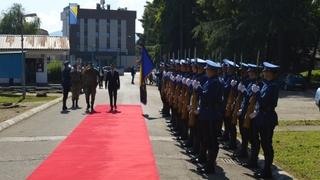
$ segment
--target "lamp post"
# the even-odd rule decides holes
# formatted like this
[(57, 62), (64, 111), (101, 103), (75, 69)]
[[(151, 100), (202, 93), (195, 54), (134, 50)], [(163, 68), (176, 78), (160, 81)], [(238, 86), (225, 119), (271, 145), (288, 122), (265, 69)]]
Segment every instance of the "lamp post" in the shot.
[(22, 98), (25, 99), (26, 93), (26, 81), (25, 70), (25, 66), (24, 49), (24, 42), (23, 33), (24, 35), (23, 26), (23, 18), (30, 17), (35, 17), (38, 15), (34, 13), (30, 14), (28, 14), (22, 15), (22, 13), (20, 17), (21, 33), (21, 59), (22, 73), (21, 82), (22, 80), (23, 91)]

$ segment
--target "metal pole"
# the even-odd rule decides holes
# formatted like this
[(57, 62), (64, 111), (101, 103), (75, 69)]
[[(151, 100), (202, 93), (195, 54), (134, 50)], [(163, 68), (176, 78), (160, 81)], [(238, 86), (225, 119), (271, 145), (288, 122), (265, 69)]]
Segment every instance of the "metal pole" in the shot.
[(25, 65), (24, 48), (24, 42), (23, 33), (24, 35), (23, 26), (23, 17), (22, 13), (20, 18), (21, 28), (21, 61), (22, 71), (22, 75), (21, 79), (23, 88), (22, 98), (25, 99), (26, 93), (26, 84), (25, 69)]

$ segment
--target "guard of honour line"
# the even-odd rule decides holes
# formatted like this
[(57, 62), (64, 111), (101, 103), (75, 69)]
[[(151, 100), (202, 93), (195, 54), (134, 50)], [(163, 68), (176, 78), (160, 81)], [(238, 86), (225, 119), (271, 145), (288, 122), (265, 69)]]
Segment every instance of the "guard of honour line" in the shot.
[[(250, 168), (258, 168), (258, 156), (261, 145), (264, 155), (264, 166), (262, 170), (254, 175), (258, 178), (272, 178), (271, 168), (274, 156), (272, 141), (274, 129), (278, 123), (278, 118), (275, 109), (277, 105), (279, 90), (276, 80), (279, 66), (264, 61), (261, 66), (257, 64), (236, 63), (227, 59), (220, 63), (209, 60), (196, 59), (172, 60), (166, 63), (162, 62), (158, 74), (158, 85), (163, 105), (161, 112), (164, 117), (170, 117), (170, 128), (187, 149), (187, 152), (194, 155), (193, 162), (204, 164), (198, 170), (202, 173), (214, 173), (219, 149), (219, 142), (225, 142), (225, 148), (234, 151), (234, 156), (249, 159), (243, 166)], [(86, 112), (95, 113), (94, 106), (97, 85), (102, 89), (102, 82), (105, 78), (105, 88), (108, 89), (111, 108), (109, 112), (117, 111), (117, 92), (120, 88), (120, 81), (119, 74), (112, 65), (111, 71), (95, 70), (90, 62), (83, 68), (76, 66), (70, 67), (69, 62), (65, 62), (62, 85), (63, 89), (63, 111), (67, 110), (66, 102), (70, 89), (72, 93), (72, 108), (77, 109), (80, 92), (83, 88), (87, 105)], [(241, 146), (237, 148), (237, 126), (240, 131), (241, 139)], [(250, 154), (248, 147), (251, 143)]]

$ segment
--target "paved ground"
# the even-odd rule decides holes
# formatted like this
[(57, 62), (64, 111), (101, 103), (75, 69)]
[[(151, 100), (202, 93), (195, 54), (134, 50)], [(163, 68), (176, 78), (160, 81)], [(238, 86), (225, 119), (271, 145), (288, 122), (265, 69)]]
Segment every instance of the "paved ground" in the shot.
[(277, 109), (276, 109), (280, 120), (320, 120), (320, 113), (318, 108), (315, 104), (314, 100), (315, 94), (315, 90), (309, 90), (304, 92), (290, 91), (284, 91), (280, 92), (280, 96)]
[[(14, 180), (25, 179), (56, 147), (81, 121), (85, 116), (84, 109), (74, 111), (64, 114), (60, 114), (61, 104), (60, 103), (43, 112), (37, 114), (29, 119), (0, 132), (0, 180)], [(148, 105), (143, 107), (156, 161), (161, 179), (165, 180), (178, 179), (185, 180), (190, 179), (194, 180), (201, 179), (252, 179), (252, 171), (240, 166), (238, 161), (231, 158), (230, 153), (224, 150), (220, 150), (218, 160), (218, 174), (208, 177), (197, 174), (195, 165), (189, 162), (190, 158), (185, 153), (185, 152), (173, 138), (167, 128), (166, 120), (160, 117), (159, 111), (160, 107), (160, 101), (158, 92), (156, 87), (152, 86), (148, 88)], [(119, 94), (119, 104), (139, 104), (139, 90), (138, 85), (130, 85), (130, 77), (128, 74), (121, 78), (122, 82)], [(97, 104), (107, 104), (107, 92), (104, 90), (98, 90), (97, 98)], [(291, 179), (284, 175), (277, 175), (278, 179)], [(81, 107), (85, 107), (83, 96), (80, 101)], [(137, 75), (136, 81), (139, 79)]]

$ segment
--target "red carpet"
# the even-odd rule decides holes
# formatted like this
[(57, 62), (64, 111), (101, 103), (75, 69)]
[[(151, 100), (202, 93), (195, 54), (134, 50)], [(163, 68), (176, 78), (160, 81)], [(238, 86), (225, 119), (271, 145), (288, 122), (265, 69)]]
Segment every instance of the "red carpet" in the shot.
[(46, 180), (50, 179), (63, 180), (112, 180), (116, 179), (127, 180), (155, 180), (159, 179), (147, 129), (142, 114), (142, 110), (141, 106), (124, 105), (118, 107), (120, 113), (113, 114), (106, 112), (107, 106), (96, 106), (97, 113), (87, 116), (80, 124), (54, 151), (28, 178), (31, 180)]

